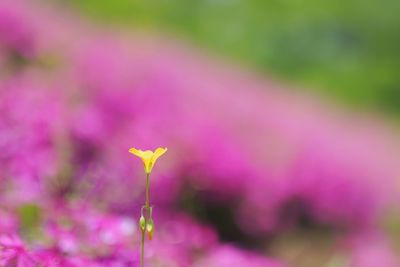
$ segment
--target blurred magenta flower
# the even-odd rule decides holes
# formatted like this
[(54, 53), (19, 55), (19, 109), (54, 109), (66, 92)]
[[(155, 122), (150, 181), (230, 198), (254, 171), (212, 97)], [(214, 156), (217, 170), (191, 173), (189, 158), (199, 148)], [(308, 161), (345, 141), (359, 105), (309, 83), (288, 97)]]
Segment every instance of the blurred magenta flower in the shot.
[(22, 241), (18, 236), (14, 235), (0, 235), (0, 265), (6, 267), (10, 267), (14, 266), (19, 267), (32, 267), (36, 266), (36, 262), (33, 257), (28, 251)]
[[(256, 243), (263, 241), (273, 242), (271, 237), (302, 226), (304, 222), (316, 227), (325, 226), (334, 236), (355, 238), (339, 247), (348, 249), (353, 266), (375, 266), (377, 261), (386, 266), (397, 266), (396, 257), (385, 238), (363, 234), (377, 231), (380, 220), (387, 209), (398, 206), (399, 151), (397, 138), (384, 123), (379, 124), (368, 118), (341, 113), (317, 98), (285, 91), (273, 83), (205, 57), (183, 45), (167, 39), (134, 35), (133, 39), (88, 25), (82, 20), (27, 1), (5, 1), (0, 4), (0, 63), (9, 73), (0, 77), (0, 257), (1, 266), (135, 266), (139, 264), (138, 239), (140, 232), (135, 220), (141, 207), (145, 184), (140, 175), (142, 171), (126, 154), (126, 148), (134, 143), (139, 147), (153, 147), (161, 143), (173, 148), (159, 169), (151, 169), (156, 159), (144, 162), (147, 172), (161, 172), (152, 179), (152, 200), (157, 208), (157, 236), (149, 246), (145, 256), (151, 266), (282, 266), (279, 262), (257, 252), (248, 252), (236, 246), (227, 244), (218, 228), (202, 223), (192, 215), (182, 213), (182, 207), (195, 214), (199, 211), (206, 215), (215, 206), (232, 215), (226, 223), (236, 224), (235, 234), (251, 238)], [(24, 217), (19, 209), (32, 202), (42, 215), (33, 231), (36, 235), (26, 236)], [(31, 62), (22, 68), (12, 68), (9, 61), (16, 53)]]
[(36, 48), (35, 39), (35, 33), (29, 21), (19, 9), (14, 7), (13, 5), (9, 6), (5, 3), (0, 5), (0, 55), (5, 56), (3, 49), (9, 50), (5, 53), (17, 53), (23, 57), (30, 58), (34, 56)]
[(249, 252), (243, 252), (236, 248), (231, 246), (225, 245), (217, 248), (204, 258), (193, 266), (227, 267), (243, 266), (260, 267), (281, 267), (286, 266), (279, 263)]

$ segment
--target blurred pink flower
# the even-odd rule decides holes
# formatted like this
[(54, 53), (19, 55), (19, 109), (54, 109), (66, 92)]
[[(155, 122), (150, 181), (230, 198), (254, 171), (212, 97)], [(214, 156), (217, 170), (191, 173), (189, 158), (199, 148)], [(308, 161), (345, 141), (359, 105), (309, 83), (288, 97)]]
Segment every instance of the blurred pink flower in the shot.
[(15, 235), (0, 235), (0, 265), (6, 267), (35, 267), (37, 263), (33, 258), (33, 256), (28, 251), (20, 238)]

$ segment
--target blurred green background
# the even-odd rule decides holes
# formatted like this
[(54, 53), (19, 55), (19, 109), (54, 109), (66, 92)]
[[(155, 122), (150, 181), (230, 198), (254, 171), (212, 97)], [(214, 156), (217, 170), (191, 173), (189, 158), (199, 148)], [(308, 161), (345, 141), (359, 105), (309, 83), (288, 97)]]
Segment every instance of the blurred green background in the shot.
[(124, 25), (133, 25), (156, 31), (169, 32), (203, 47), (214, 53), (233, 58), (237, 61), (254, 67), (265, 73), (315, 92), (319, 93), (354, 107), (397, 116), (400, 116), (400, 76), (398, 72), (400, 68), (400, 0), (374, 0), (328, 1), (310, 0), (306, 1), (290, 0), (116, 0), (109, 1), (89, 0), (72, 0), (71, 5), (83, 13), (100, 22)]

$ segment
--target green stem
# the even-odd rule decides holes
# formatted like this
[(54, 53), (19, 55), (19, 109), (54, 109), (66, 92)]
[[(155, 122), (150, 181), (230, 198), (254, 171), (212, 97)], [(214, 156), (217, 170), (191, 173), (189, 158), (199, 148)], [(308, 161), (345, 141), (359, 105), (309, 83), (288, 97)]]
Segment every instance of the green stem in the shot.
[(142, 230), (141, 248), (141, 254), (140, 263), (140, 267), (144, 267), (144, 252), (145, 238), (145, 234), (146, 232), (149, 213), (149, 208), (150, 210), (149, 203), (149, 178), (150, 174), (148, 173), (146, 173), (146, 193), (145, 212), (145, 228), (143, 232)]

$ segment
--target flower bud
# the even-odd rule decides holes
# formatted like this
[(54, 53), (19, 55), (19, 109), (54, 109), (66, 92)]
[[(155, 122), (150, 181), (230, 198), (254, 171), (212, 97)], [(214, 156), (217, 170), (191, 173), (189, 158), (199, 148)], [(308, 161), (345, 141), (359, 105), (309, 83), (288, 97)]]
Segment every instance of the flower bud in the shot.
[(148, 233), (149, 240), (152, 240), (152, 238), (154, 231), (154, 223), (152, 219), (151, 218), (147, 224), (147, 228), (146, 229)]
[(144, 216), (142, 215), (139, 220), (139, 225), (142, 232), (145, 231), (145, 224), (146, 224)]

